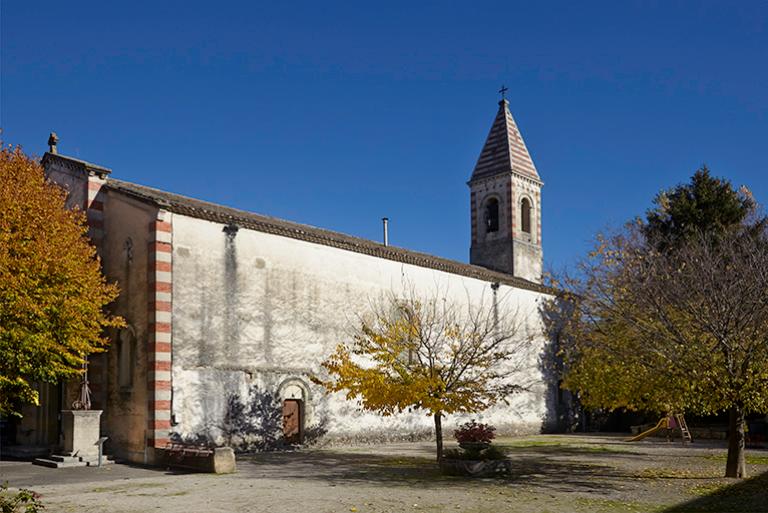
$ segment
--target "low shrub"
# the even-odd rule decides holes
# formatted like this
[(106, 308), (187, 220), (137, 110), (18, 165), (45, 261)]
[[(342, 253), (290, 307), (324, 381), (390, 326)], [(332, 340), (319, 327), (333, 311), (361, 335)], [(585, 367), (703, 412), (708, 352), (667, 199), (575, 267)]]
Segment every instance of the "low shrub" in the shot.
[(5, 513), (39, 513), (45, 508), (39, 500), (41, 496), (32, 490), (22, 489), (15, 493), (9, 491), (7, 482), (0, 486), (0, 512)]
[(458, 443), (490, 443), (495, 437), (495, 427), (487, 424), (479, 423), (474, 420), (463, 424), (454, 432), (454, 436)]

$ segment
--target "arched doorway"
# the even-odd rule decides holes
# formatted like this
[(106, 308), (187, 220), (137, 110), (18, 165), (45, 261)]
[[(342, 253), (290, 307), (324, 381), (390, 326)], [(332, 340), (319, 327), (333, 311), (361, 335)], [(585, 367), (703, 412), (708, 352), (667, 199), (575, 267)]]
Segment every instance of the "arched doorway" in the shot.
[(278, 387), (278, 395), (282, 402), (283, 430), (283, 438), (286, 443), (291, 444), (299, 444), (304, 443), (305, 427), (307, 422), (311, 420), (311, 399), (308, 384), (298, 377), (290, 377), (282, 382)]

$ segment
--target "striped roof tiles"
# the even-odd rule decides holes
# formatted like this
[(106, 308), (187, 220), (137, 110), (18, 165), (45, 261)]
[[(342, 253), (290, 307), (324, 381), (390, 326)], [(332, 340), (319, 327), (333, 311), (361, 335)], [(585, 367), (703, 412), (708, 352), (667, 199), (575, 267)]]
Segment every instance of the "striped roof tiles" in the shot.
[(499, 102), (499, 109), (479, 158), (472, 174), (472, 180), (488, 177), (504, 173), (515, 172), (540, 181), (537, 171), (515, 121), (509, 109), (509, 103), (506, 99)]

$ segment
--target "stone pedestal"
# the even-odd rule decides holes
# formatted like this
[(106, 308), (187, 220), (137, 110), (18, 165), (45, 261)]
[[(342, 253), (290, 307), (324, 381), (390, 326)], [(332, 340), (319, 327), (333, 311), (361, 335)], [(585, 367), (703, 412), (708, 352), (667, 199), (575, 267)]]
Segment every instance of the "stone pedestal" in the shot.
[(229, 447), (214, 448), (214, 452), (212, 466), (212, 472), (218, 474), (234, 473), (236, 470), (236, 461), (233, 449)]
[(82, 458), (98, 457), (99, 448), (97, 444), (100, 436), (100, 422), (101, 410), (62, 410), (62, 423), (63, 437), (62, 454), (69, 456), (78, 456)]

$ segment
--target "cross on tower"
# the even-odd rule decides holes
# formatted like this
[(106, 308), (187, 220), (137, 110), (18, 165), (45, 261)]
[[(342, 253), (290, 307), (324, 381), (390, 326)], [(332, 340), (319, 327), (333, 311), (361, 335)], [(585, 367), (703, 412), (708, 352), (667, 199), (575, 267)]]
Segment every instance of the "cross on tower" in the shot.
[(505, 100), (506, 98), (506, 93), (508, 90), (509, 89), (505, 86), (503, 84), (501, 88), (498, 92), (501, 94), (502, 100)]

